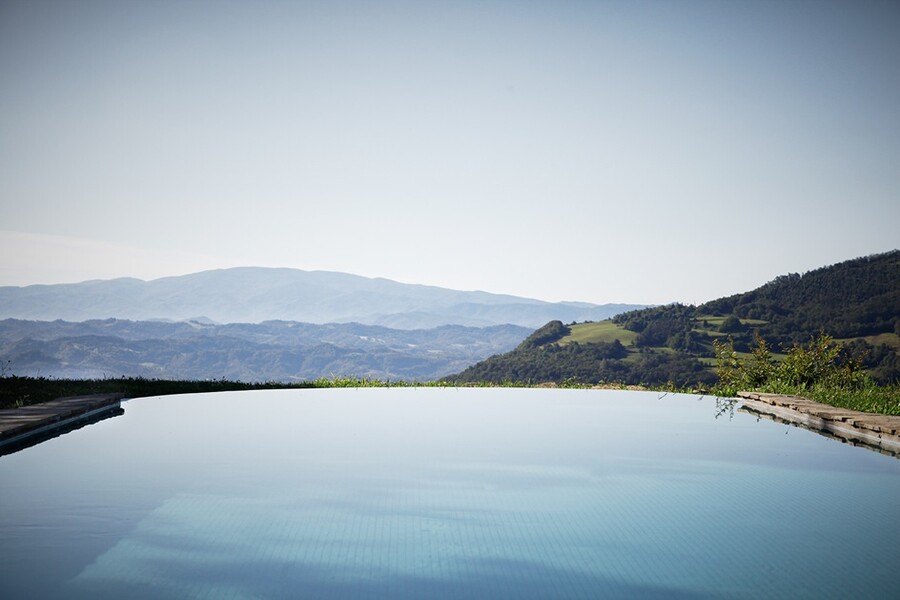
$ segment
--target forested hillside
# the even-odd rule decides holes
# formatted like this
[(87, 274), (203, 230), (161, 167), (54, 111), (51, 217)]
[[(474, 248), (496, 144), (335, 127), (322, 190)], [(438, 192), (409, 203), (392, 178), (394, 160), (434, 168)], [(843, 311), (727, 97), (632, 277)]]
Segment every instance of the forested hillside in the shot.
[(701, 314), (733, 315), (741, 319), (760, 320), (759, 333), (771, 341), (784, 344), (806, 340), (810, 334), (824, 329), (836, 338), (860, 338), (885, 334), (900, 335), (900, 250), (889, 253), (862, 258), (815, 270), (802, 275), (792, 274), (782, 276), (754, 291), (712, 301), (698, 307)]
[(680, 386), (705, 385), (715, 381), (713, 340), (732, 340), (737, 351), (748, 352), (758, 334), (778, 352), (804, 342), (823, 332), (832, 335), (845, 347), (845, 355), (857, 359), (878, 382), (900, 380), (900, 250), (861, 258), (804, 273), (780, 276), (756, 290), (692, 306), (676, 304), (623, 313), (607, 321), (566, 325), (554, 321), (539, 329), (513, 351), (486, 359), (450, 379), (461, 381), (523, 381), (532, 382), (573, 380), (582, 383), (612, 382), (658, 385), (670, 382)]

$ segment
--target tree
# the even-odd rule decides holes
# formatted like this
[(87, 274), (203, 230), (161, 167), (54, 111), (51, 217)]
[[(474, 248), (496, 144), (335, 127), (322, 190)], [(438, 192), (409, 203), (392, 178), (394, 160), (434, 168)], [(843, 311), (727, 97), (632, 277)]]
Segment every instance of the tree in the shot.
[(744, 326), (738, 317), (734, 315), (729, 315), (722, 323), (719, 328), (719, 331), (723, 333), (738, 333), (744, 330)]

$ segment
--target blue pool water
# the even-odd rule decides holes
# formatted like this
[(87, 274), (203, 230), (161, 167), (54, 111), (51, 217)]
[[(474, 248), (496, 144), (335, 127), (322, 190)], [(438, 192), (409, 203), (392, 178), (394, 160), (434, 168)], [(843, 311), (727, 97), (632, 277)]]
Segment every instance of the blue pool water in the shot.
[(900, 589), (900, 460), (740, 412), (718, 416), (714, 398), (596, 390), (394, 388), (241, 392), (138, 399), (124, 402), (125, 414), (0, 458), (0, 598), (890, 598)]

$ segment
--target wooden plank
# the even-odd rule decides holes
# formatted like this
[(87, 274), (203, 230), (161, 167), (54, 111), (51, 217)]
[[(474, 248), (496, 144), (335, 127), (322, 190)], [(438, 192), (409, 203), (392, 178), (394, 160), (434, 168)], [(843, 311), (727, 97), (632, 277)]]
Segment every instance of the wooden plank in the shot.
[(4, 455), (11, 446), (33, 445), (28, 442), (29, 438), (52, 437), (58, 434), (58, 430), (62, 430), (74, 423), (78, 428), (95, 416), (102, 418), (105, 413), (111, 413), (120, 407), (124, 394), (117, 393), (62, 398), (44, 403), (9, 409), (0, 409), (0, 449)]
[(742, 407), (755, 413), (766, 415), (788, 423), (795, 424), (827, 436), (858, 445), (862, 445), (876, 449), (896, 457), (900, 457), (900, 416), (885, 415), (868, 413), (830, 406), (802, 397), (752, 392), (738, 392), (737, 396), (743, 400)]

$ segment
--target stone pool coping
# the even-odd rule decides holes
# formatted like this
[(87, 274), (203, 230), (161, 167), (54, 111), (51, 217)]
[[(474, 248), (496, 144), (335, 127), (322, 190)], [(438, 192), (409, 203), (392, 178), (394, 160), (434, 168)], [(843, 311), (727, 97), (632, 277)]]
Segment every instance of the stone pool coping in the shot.
[(120, 393), (114, 393), (60, 398), (52, 401), (16, 408), (0, 410), (0, 455), (7, 454), (63, 433), (123, 412), (121, 408), (121, 402), (125, 396)]
[(742, 401), (742, 407), (751, 412), (803, 427), (854, 445), (862, 445), (896, 457), (900, 457), (900, 416), (895, 416), (861, 412), (820, 403), (809, 399), (797, 396), (742, 391), (736, 394)]

